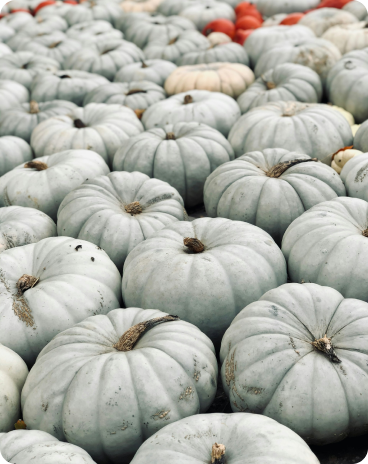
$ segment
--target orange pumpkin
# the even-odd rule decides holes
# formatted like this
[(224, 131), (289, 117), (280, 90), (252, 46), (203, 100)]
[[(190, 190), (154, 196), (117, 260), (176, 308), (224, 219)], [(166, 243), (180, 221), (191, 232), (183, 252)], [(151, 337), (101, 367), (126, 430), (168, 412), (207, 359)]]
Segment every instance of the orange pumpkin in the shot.
[(252, 16), (243, 16), (236, 20), (235, 27), (237, 29), (247, 30), (250, 29), (255, 29), (260, 28), (262, 24), (259, 20)]
[(245, 44), (244, 43), (250, 35), (254, 30), (255, 29), (242, 30), (244, 29), (237, 29), (234, 37), (233, 42), (235, 42), (241, 45)]
[(285, 19), (280, 22), (280, 25), (287, 25), (289, 26), (297, 24), (305, 15), (306, 14), (300, 13), (290, 13)]
[(329, 7), (327, 8), (336, 8), (341, 9), (347, 4), (351, 2), (353, 0), (322, 0), (322, 2), (315, 8), (317, 9)]
[(238, 19), (243, 16), (253, 16), (259, 20), (261, 22), (263, 22), (263, 19), (261, 13), (259, 12), (254, 4), (247, 2), (241, 2), (235, 9), (235, 11), (237, 19)]
[(232, 40), (235, 34), (235, 26), (230, 20), (224, 19), (218, 19), (213, 21), (212, 21), (206, 25), (202, 31), (202, 34), (206, 36), (213, 32), (220, 32), (224, 33), (230, 37)]
[(35, 7), (33, 11), (35, 15), (39, 10), (47, 6), (53, 5), (57, 2), (54, 0), (46, 0), (42, 2)]

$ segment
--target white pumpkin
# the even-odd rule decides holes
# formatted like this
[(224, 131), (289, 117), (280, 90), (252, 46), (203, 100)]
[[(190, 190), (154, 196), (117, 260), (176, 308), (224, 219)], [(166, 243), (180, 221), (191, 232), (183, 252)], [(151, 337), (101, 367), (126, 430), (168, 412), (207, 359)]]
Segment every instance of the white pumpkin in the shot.
[(98, 153), (108, 164), (112, 164), (113, 157), (121, 142), (144, 131), (144, 128), (134, 112), (128, 107), (116, 104), (112, 105), (96, 103), (91, 103), (82, 108), (76, 108), (67, 115), (54, 117), (40, 123), (34, 130), (31, 137), (31, 144), (36, 157), (49, 155), (64, 150), (75, 149), (92, 150)]
[(80, 186), (76, 188), (65, 197), (58, 210), (58, 235), (77, 238), (91, 242), (105, 250), (108, 255), (121, 272), (127, 255), (141, 242), (151, 236), (157, 231), (176, 221), (181, 221), (185, 219), (184, 203), (178, 192), (167, 183), (157, 179), (151, 179), (145, 174), (138, 172), (114, 172), (105, 176), (101, 176), (86, 181)]
[(277, 101), (297, 101), (305, 103), (318, 103), (322, 100), (323, 90), (321, 80), (318, 74), (311, 69), (301, 65), (292, 63), (284, 63), (276, 66), (260, 76), (245, 92), (238, 97), (237, 101), (241, 110), (242, 114), (256, 107), (265, 105), (270, 102)]
[(31, 430), (16, 430), (5, 434), (0, 434), (0, 453), (7, 462), (16, 462), (19, 464), (33, 464), (36, 462), (39, 464), (46, 464), (46, 462), (56, 462), (59, 464), (96, 464), (88, 454), (88, 453), (81, 448), (71, 444), (59, 442), (56, 438), (49, 434), (41, 431)]
[(0, 178), (0, 206), (9, 206), (13, 205), (24, 206), (41, 210), (55, 220), (60, 203), (68, 193), (89, 179), (109, 173), (108, 167), (104, 161), (97, 153), (87, 150), (70, 150), (35, 159), (17, 167)]
[(21, 51), (4, 56), (0, 58), (0, 79), (15, 81), (25, 86), (29, 91), (33, 80), (36, 75), (50, 72), (51, 73), (57, 72), (60, 68), (60, 64), (56, 61), (50, 58), (43, 56), (38, 56), (31, 52)]
[(5, 44), (0, 42), (0, 58), (8, 55), (13, 53), (9, 46)]
[(112, 81), (117, 71), (124, 66), (136, 62), (141, 62), (144, 58), (143, 52), (134, 44), (124, 40), (104, 39), (106, 40), (100, 40), (95, 43), (91, 43), (70, 55), (67, 58), (64, 62), (64, 69), (74, 69), (101, 75)]
[(161, 4), (162, 0), (123, 0), (121, 4), (120, 2), (120, 6), (123, 10), (123, 11), (127, 13), (132, 12), (143, 12), (154, 13), (157, 9), (160, 4)]
[[(50, 39), (51, 43), (58, 43), (58, 41), (64, 40), (66, 37), (65, 33), (59, 30), (55, 30), (47, 33), (43, 33), (39, 34), (37, 31), (28, 34), (21, 31), (14, 36), (10, 39), (8, 44), (11, 49), (15, 52), (24, 51), (27, 46), (34, 48), (29, 51), (37, 55), (37, 45), (40, 41), (44, 44), (47, 39)], [(59, 65), (62, 63), (60, 61)]]
[[(368, 357), (366, 346), (368, 331), (368, 304), (355, 299), (346, 299), (337, 291), (331, 288), (308, 283), (301, 285), (293, 282), (267, 292), (260, 300), (248, 306), (236, 317), (223, 338), (221, 350), (221, 374), (223, 387), (229, 396), (233, 411), (247, 411), (267, 416), (288, 427), (309, 443), (323, 445), (340, 441), (348, 436), (365, 435), (368, 405), (365, 399), (368, 393)], [(298, 457), (288, 462), (300, 462)]]
[(354, 138), (354, 148), (359, 150), (365, 153), (368, 152), (368, 123), (366, 120), (359, 128)]
[(65, 16), (64, 16), (69, 25), (72, 26), (78, 23), (95, 20), (102, 20), (107, 21), (114, 25), (115, 25), (122, 12), (120, 5), (112, 1), (96, 0), (87, 0), (79, 4), (74, 6), (66, 12)]
[(350, 52), (354, 50), (359, 50), (368, 47), (368, 33), (367, 22), (363, 21), (361, 22), (344, 25), (336, 26), (329, 29), (323, 34), (322, 38), (328, 40), (334, 44), (340, 51), (343, 55)]
[(151, 238), (141, 243), (129, 254), (124, 266), (123, 279), (123, 297), (127, 307), (138, 303), (142, 308), (159, 307), (174, 313), (183, 319), (196, 325), (217, 345), (233, 318), (244, 306), (256, 300), (267, 291), (286, 282), (286, 268), (284, 259), (280, 250), (270, 236), (259, 228), (247, 223), (220, 218), (202, 218), (189, 222), (178, 222), (159, 231)]
[(28, 370), (27, 366), (20, 356), (10, 349), (0, 344), (0, 430), (0, 458), (3, 451), (1, 445), (1, 439), (4, 433), (14, 429), (14, 425), (21, 416), (21, 392), (28, 374)]
[(221, 93), (202, 90), (194, 90), (190, 92), (177, 94), (165, 100), (156, 103), (145, 111), (142, 118), (142, 122), (147, 131), (156, 127), (163, 127), (169, 124), (174, 124), (180, 122), (196, 122), (206, 124), (222, 133), (226, 138), (233, 126), (240, 116), (240, 110), (238, 104), (230, 97)]
[(8, 109), (13, 108), (29, 101), (29, 93), (27, 89), (22, 85), (16, 82), (9, 80), (0, 80), (0, 92), (1, 110), (3, 111)]
[(40, 103), (33, 101), (29, 103), (25, 103), (13, 109), (9, 109), (1, 113), (0, 118), (0, 136), (5, 136), (9, 135), (19, 137), (29, 143), (30, 141), (32, 132), (38, 124), (52, 117), (62, 115), (66, 115), (72, 111), (76, 106), (73, 102), (56, 100), (48, 102)]
[(179, 15), (182, 10), (188, 7), (197, 5), (203, 3), (205, 3), (209, 0), (183, 0), (179, 1), (175, 0), (165, 0), (161, 2), (157, 9), (157, 13), (162, 15), (167, 16)]
[(117, 269), (105, 252), (95, 245), (88, 242), (67, 237), (51, 237), (32, 244), (7, 250), (0, 254), (1, 281), (0, 308), (1, 321), (0, 332), (0, 342), (20, 355), (29, 367), (34, 363), (39, 353), (54, 336), (90, 316), (97, 314), (105, 314), (120, 306), (121, 278)]
[(207, 63), (223, 62), (234, 63), (238, 63), (249, 66), (249, 58), (243, 46), (233, 42), (228, 43), (212, 44), (203, 50), (196, 50), (185, 54), (179, 59), (178, 64), (180, 66)]
[(126, 171), (130, 172), (139, 171), (147, 175), (169, 183), (180, 193), (184, 200), (186, 207), (190, 208), (199, 204), (203, 203), (203, 186), (209, 174), (220, 165), (234, 159), (234, 153), (229, 143), (221, 133), (207, 125), (194, 122), (182, 122), (160, 128), (152, 129), (125, 141), (114, 156), (113, 167), (114, 171)]
[(193, 22), (198, 30), (201, 31), (209, 23), (217, 19), (226, 19), (230, 21), (235, 22), (236, 16), (233, 8), (225, 2), (213, 0), (206, 0), (195, 4), (186, 6), (181, 10), (179, 14), (180, 16), (188, 19)]
[(65, 19), (58, 15), (54, 15), (52, 16), (35, 18), (35, 22), (28, 22), (21, 30), (22, 33), (32, 36), (36, 34), (40, 35), (43, 34), (47, 34), (56, 31), (60, 31), (65, 32), (68, 28), (68, 24)]
[(203, 64), (188, 66), (180, 66), (168, 77), (165, 83), (165, 89), (168, 95), (172, 95), (193, 90), (208, 90), (214, 92), (221, 92), (231, 97), (236, 98), (246, 90), (254, 81), (254, 75), (250, 68), (244, 65), (236, 63), (212, 63), (210, 64)]
[(72, 26), (66, 31), (66, 35), (71, 38), (79, 41), (84, 44), (96, 42), (100, 40), (109, 39), (123, 39), (123, 34), (118, 30), (113, 28), (110, 22), (103, 20), (92, 20), (79, 23)]
[(344, 185), (337, 173), (331, 168), (306, 155), (275, 148), (247, 153), (233, 161), (224, 164), (219, 167), (207, 178), (204, 188), (204, 201), (207, 214), (211, 217), (222, 217), (238, 221), (242, 221), (256, 225), (270, 234), (277, 244), (281, 244), (282, 238), (288, 226), (305, 211), (317, 204), (346, 194)]
[(333, 154), (331, 163), (331, 167), (339, 174), (340, 174), (342, 169), (348, 161), (356, 156), (357, 156), (363, 153), (362, 152), (351, 147), (346, 147), (342, 149)]
[[(161, 311), (152, 309), (131, 308), (117, 309), (105, 315), (98, 315), (87, 319), (56, 337), (41, 353), (23, 390), (22, 400), (24, 419), (31, 429), (42, 429), (62, 440), (72, 442), (82, 447), (98, 462), (129, 463), (142, 442), (167, 425), (191, 415), (207, 411), (216, 393), (218, 368), (213, 344), (197, 327)], [(42, 404), (50, 405), (46, 411)]]
[(248, 152), (270, 148), (283, 148), (291, 151), (296, 150), (300, 153), (304, 153), (317, 158), (330, 166), (332, 153), (342, 147), (352, 145), (353, 139), (351, 128), (345, 117), (327, 105), (302, 103), (293, 101), (289, 102), (278, 101), (269, 103), (263, 106), (257, 107), (245, 114), (235, 123), (229, 135), (229, 140), (235, 152), (236, 157)]
[(40, 74), (33, 79), (31, 86), (31, 100), (39, 102), (46, 102), (56, 100), (63, 100), (70, 101), (78, 105), (83, 105), (83, 101), (86, 94), (97, 87), (110, 82), (104, 77), (99, 75), (76, 70), (66, 70), (64, 71), (58, 71), (52, 74)]
[(219, 32), (211, 32), (207, 37), (207, 38), (210, 42), (210, 44), (214, 46), (223, 44), (232, 43), (233, 43), (231, 39), (227, 34)]
[(305, 15), (298, 23), (298, 24), (306, 26), (313, 30), (317, 37), (321, 37), (326, 31), (332, 27), (340, 25), (357, 23), (358, 21), (356, 17), (352, 14), (348, 12), (335, 8), (321, 8), (310, 12)]
[(117, 82), (146, 81), (152, 82), (163, 87), (167, 78), (177, 67), (174, 63), (163, 60), (147, 60), (140, 63), (134, 63), (123, 67), (116, 73), (114, 81)]
[(35, 20), (31, 14), (24, 12), (16, 12), (5, 16), (1, 19), (0, 20), (0, 30), (4, 24), (4, 26), (9, 26), (15, 30), (16, 32), (20, 31), (29, 23), (34, 23)]
[(347, 193), (347, 196), (362, 199), (366, 201), (368, 200), (368, 192), (367, 190), (368, 180), (367, 176), (368, 172), (368, 153), (362, 153), (357, 150), (353, 150), (358, 152), (348, 160), (344, 165), (341, 171), (341, 178), (345, 184)]
[(16, 31), (11, 27), (7, 25), (3, 24), (2, 24), (0, 28), (0, 40), (4, 42), (8, 41), (8, 40), (16, 34)]
[(352, 14), (358, 18), (358, 20), (365, 20), (367, 16), (367, 8), (359, 1), (354, 1), (351, 1), (345, 5), (342, 9)]
[(286, 13), (288, 14), (296, 12), (303, 12), (315, 8), (320, 2), (320, 0), (260, 0), (256, 0), (255, 3), (257, 8), (263, 16), (267, 17), (281, 13)]
[(18, 137), (10, 136), (4, 136), (0, 138), (0, 176), (2, 176), (19, 165), (19, 164), (27, 162), (33, 160), (33, 155), (32, 150), (28, 143), (22, 139)]

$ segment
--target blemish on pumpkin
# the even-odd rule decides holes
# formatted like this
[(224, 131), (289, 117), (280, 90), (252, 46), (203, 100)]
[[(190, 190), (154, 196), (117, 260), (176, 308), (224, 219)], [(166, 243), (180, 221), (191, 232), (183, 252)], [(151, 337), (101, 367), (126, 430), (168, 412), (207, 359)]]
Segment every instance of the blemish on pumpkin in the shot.
[(354, 180), (354, 182), (363, 182), (368, 173), (368, 164), (366, 164), (366, 165), (359, 169)]
[(48, 409), (48, 405), (49, 406), (47, 402), (46, 404), (42, 404), (42, 408), (45, 413)]
[(251, 394), (256, 395), (262, 394), (265, 390), (265, 388), (257, 387), (249, 387), (245, 385), (244, 384), (243, 388), (246, 392), (247, 393)]
[(292, 346), (294, 350), (298, 355), (299, 357), (300, 355), (301, 354), (297, 351), (296, 346), (292, 337), (290, 335), (289, 337), (290, 341)]
[(192, 396), (193, 397), (194, 392), (192, 387), (187, 387), (184, 392), (180, 395), (179, 400), (187, 399), (187, 398)]
[(195, 371), (194, 374), (193, 379), (197, 382), (199, 381), (201, 374), (201, 372), (199, 371)]
[(93, 257), (91, 257), (91, 261), (94, 262), (95, 260), (95, 258)]
[(74, 250), (78, 252), (80, 248), (81, 249), (82, 249), (82, 245), (78, 245), (74, 248), (76, 249)]
[(168, 415), (171, 411), (172, 410), (169, 410), (165, 411), (161, 411), (151, 416), (151, 418), (155, 420), (155, 421), (163, 419), (167, 420), (169, 419)]

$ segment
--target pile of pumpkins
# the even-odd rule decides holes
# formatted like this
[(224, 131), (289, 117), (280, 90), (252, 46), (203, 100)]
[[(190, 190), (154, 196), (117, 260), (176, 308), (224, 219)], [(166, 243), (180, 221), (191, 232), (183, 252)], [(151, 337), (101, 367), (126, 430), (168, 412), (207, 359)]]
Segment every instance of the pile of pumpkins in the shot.
[[(320, 462), (308, 445), (325, 445), (368, 433), (368, 12), (360, 2), (343, 0), (163, 0), (13, 0), (3, 8), (0, 21), (0, 453), (6, 462), (21, 464), (172, 464), (229, 464), (234, 463), (313, 464)], [(207, 413), (221, 384), (234, 413)]]

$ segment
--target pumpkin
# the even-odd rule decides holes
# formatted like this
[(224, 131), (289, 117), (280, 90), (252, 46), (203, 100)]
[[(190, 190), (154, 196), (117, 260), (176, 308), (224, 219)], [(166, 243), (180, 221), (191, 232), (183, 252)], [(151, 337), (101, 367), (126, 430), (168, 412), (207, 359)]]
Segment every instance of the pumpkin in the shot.
[(120, 5), (112, 1), (94, 0), (87, 0), (82, 3), (72, 7), (66, 13), (64, 16), (70, 27), (78, 23), (95, 20), (104, 20), (109, 22), (113, 25), (115, 25), (122, 12)]
[(219, 19), (221, 20), (226, 19), (230, 21), (235, 21), (236, 16), (234, 11), (231, 6), (224, 2), (212, 0), (206, 0), (193, 5), (188, 6), (182, 9), (178, 16), (186, 18), (193, 22), (198, 30), (202, 31), (203, 28), (209, 23), (215, 20)]
[(20, 405), (21, 392), (28, 374), (28, 369), (24, 361), (12, 350), (0, 344), (0, 389), (1, 393), (0, 400), (0, 453), (3, 451), (1, 445), (1, 438), (4, 432), (8, 432), (14, 428), (14, 424), (21, 416), (21, 403)]
[(234, 38), (236, 30), (234, 25), (233, 22), (227, 19), (217, 19), (213, 21), (212, 21), (206, 25), (205, 26), (202, 31), (202, 35), (208, 36), (214, 32), (219, 32), (223, 33), (227, 35), (232, 39)]
[(364, 153), (368, 152), (368, 123), (366, 120), (359, 128), (355, 135), (354, 140), (354, 148), (363, 152)]
[(362, 152), (351, 147), (346, 147), (342, 149), (333, 154), (331, 163), (331, 167), (339, 174), (340, 174), (342, 169), (349, 160), (358, 155), (362, 154)]
[(103, 248), (116, 266), (122, 272), (125, 260), (130, 251), (141, 242), (172, 222), (184, 220), (184, 203), (178, 192), (167, 183), (157, 179), (151, 179), (145, 174), (138, 172), (114, 172), (105, 176), (101, 176), (88, 180), (68, 194), (60, 205), (58, 212), (58, 236), (64, 235), (88, 241)]
[(309, 443), (321, 445), (340, 441), (350, 435), (354, 436), (366, 433), (367, 404), (365, 398), (368, 391), (367, 377), (368, 371), (368, 359), (365, 341), (367, 337), (368, 304), (355, 299), (344, 299), (343, 295), (332, 288), (308, 283), (304, 284), (290, 283), (268, 292), (257, 301), (247, 306), (234, 320), (224, 336), (221, 348), (221, 373), (222, 383), (229, 397), (233, 411), (247, 411), (267, 416), (288, 427)]
[(31, 100), (39, 102), (44, 102), (56, 100), (65, 100), (70, 101), (78, 105), (82, 105), (86, 94), (95, 88), (110, 82), (107, 79), (99, 75), (76, 70), (67, 70), (63, 71), (58, 71), (52, 74), (40, 74), (33, 79), (31, 86)]
[(302, 65), (313, 69), (321, 78), (324, 83), (329, 71), (341, 58), (341, 54), (337, 47), (328, 41), (316, 38), (297, 41), (281, 42), (270, 48), (267, 52), (263, 53), (257, 63), (254, 74), (258, 77), (269, 70), (280, 64), (288, 62)]
[(67, 149), (81, 149), (92, 150), (98, 153), (108, 164), (112, 164), (113, 157), (121, 142), (144, 131), (143, 126), (131, 108), (116, 104), (91, 103), (82, 108), (74, 108), (68, 115), (52, 117), (40, 123), (34, 130), (31, 137), (31, 145), (37, 157), (49, 155)]
[(238, 221), (243, 221), (257, 226), (269, 233), (277, 244), (281, 244), (282, 238), (288, 226), (298, 217), (314, 205), (337, 197), (346, 195), (344, 184), (333, 169), (308, 156), (276, 148), (247, 153), (233, 161), (224, 164), (219, 167), (207, 178), (204, 189), (204, 201), (207, 214), (211, 217), (222, 217)]
[(321, 37), (326, 31), (332, 27), (340, 25), (357, 23), (358, 21), (356, 17), (352, 14), (348, 12), (339, 10), (334, 8), (321, 8), (307, 13), (304, 17), (299, 23), (300, 24), (311, 28), (317, 37)]
[(280, 250), (270, 236), (259, 228), (247, 223), (220, 218), (202, 218), (189, 222), (177, 222), (160, 231), (134, 248), (125, 261), (123, 276), (123, 298), (128, 307), (138, 303), (142, 308), (159, 307), (174, 313), (184, 320), (192, 323), (198, 327), (217, 345), (234, 316), (246, 305), (256, 300), (267, 291), (286, 282), (286, 268), (284, 259)]
[(134, 63), (123, 67), (116, 73), (114, 81), (117, 82), (126, 82), (130, 83), (132, 81), (138, 82), (143, 81), (149, 81), (161, 86), (163, 86), (167, 78), (177, 67), (174, 63), (163, 60), (147, 60), (140, 63)]
[(367, 16), (367, 8), (359, 1), (351, 1), (345, 5), (341, 10), (346, 11), (352, 14), (357, 17), (359, 21), (365, 20)]
[(368, 32), (367, 23), (364, 21), (356, 23), (351, 24), (336, 26), (331, 28), (321, 37), (332, 42), (340, 51), (344, 55), (354, 50), (360, 50), (366, 48), (368, 45)]
[(231, 42), (229, 43), (224, 43), (210, 46), (203, 50), (197, 50), (184, 54), (178, 61), (179, 66), (209, 63), (223, 62), (232, 63), (238, 63), (249, 66), (249, 59), (247, 53), (243, 47), (236, 43)]
[(317, 158), (330, 166), (332, 153), (342, 147), (352, 145), (353, 138), (349, 123), (339, 112), (332, 109), (327, 105), (277, 101), (269, 103), (263, 106), (257, 107), (242, 116), (233, 126), (229, 135), (229, 140), (237, 157), (245, 153), (266, 148), (283, 148), (287, 150), (293, 150)]
[(213, 413), (204, 415), (199, 415), (180, 420), (174, 424), (169, 425), (150, 438), (141, 447), (130, 464), (160, 464), (172, 462), (192, 464), (207, 463), (219, 464), (224, 463), (258, 462), (278, 464), (294, 463), (305, 464), (318, 464), (319, 461), (303, 440), (299, 436), (289, 429), (267, 417), (246, 413), (237, 413), (231, 414)]
[(3, 111), (29, 101), (29, 93), (27, 89), (22, 85), (16, 82), (9, 80), (0, 80), (0, 98), (2, 110)]
[(66, 35), (71, 38), (79, 41), (84, 44), (91, 43), (101, 40), (108, 39), (123, 39), (123, 34), (118, 30), (113, 28), (111, 24), (107, 21), (101, 20), (92, 20), (79, 23), (72, 26), (66, 31)]
[[(210, 340), (196, 327), (164, 312), (151, 309), (145, 310), (130, 307), (91, 317), (60, 334), (42, 351), (23, 390), (22, 401), (24, 418), (29, 428), (45, 430), (57, 437), (82, 447), (99, 462), (113, 462), (128, 463), (144, 440), (148, 438), (166, 425), (191, 415), (207, 411), (216, 393), (217, 375), (217, 362), (214, 348)], [(50, 405), (46, 412), (42, 408), (42, 403)], [(38, 385), (37, 377), (43, 379), (42, 385)]]
[(35, 76), (42, 73), (49, 73), (57, 72), (60, 68), (60, 64), (56, 61), (50, 58), (43, 56), (38, 56), (31, 52), (17, 52), (1, 57), (0, 60), (0, 79), (10, 80), (22, 84), (29, 90)]
[(5, 44), (0, 42), (0, 58), (8, 55), (13, 53), (11, 49)]
[(300, 21), (305, 15), (304, 13), (292, 13), (288, 15), (280, 22), (280, 25), (291, 25), (298, 24)]
[(187, 7), (201, 3), (205, 3), (209, 0), (182, 0), (179, 2), (176, 0), (163, 0), (158, 7), (156, 12), (161, 15), (168, 16), (179, 15), (182, 10)]
[(65, 18), (66, 14), (72, 9), (75, 7), (65, 2), (59, 1), (61, 2), (57, 1), (49, 5), (48, 5), (37, 11), (35, 16), (37, 20), (37, 18), (41, 17), (45, 18), (49, 16), (53, 16), (57, 15), (62, 17)]
[(304, 12), (311, 9), (317, 7), (321, 0), (278, 0), (277, 2), (274, 0), (256, 0), (256, 6), (258, 10), (262, 15), (267, 17), (281, 13), (285, 13), (287, 14), (297, 12)]
[(98, 154), (89, 150), (69, 150), (35, 159), (19, 166), (1, 177), (0, 182), (0, 206), (9, 206), (13, 205), (24, 206), (37, 209), (45, 213), (55, 220), (59, 206), (66, 195), (85, 181), (101, 175), (108, 174), (109, 170), (106, 164)]
[(256, 18), (261, 22), (263, 22), (263, 18), (261, 14), (257, 9), (256, 5), (252, 3), (242, 1), (244, 2), (238, 3), (238, 4), (234, 9), (237, 19), (243, 16), (252, 16)]
[(352, 0), (322, 0), (320, 4), (316, 7), (319, 8), (323, 8), (328, 7), (340, 9), (342, 8)]
[(367, 189), (367, 181), (366, 177), (368, 172), (368, 153), (363, 153), (357, 150), (350, 150), (356, 152), (354, 157), (353, 155), (344, 165), (341, 171), (341, 177), (346, 187), (347, 195), (350, 197), (359, 198), (363, 200), (368, 200)]
[(264, 27), (256, 29), (247, 40), (245, 44), (245, 48), (249, 56), (251, 65), (254, 68), (262, 54), (267, 51), (273, 46), (279, 42), (309, 39), (314, 38), (315, 36), (312, 30), (304, 26), (298, 25), (293, 26), (278, 26)]
[(12, 136), (4, 136), (0, 138), (0, 176), (2, 176), (20, 164), (33, 160), (33, 154), (30, 146), (25, 141), (20, 138)]
[(9, 26), (15, 30), (16, 32), (20, 31), (29, 23), (34, 23), (34, 19), (29, 13), (23, 12), (19, 12), (17, 13), (13, 13), (6, 16), (1, 19), (0, 20), (0, 29), (4, 26)]
[(261, 21), (253, 16), (243, 16), (238, 19), (237, 20), (235, 24), (236, 29), (241, 29), (245, 30), (250, 29), (256, 29), (262, 26), (262, 21)]
[(25, 27), (21, 29), (22, 34), (27, 34), (32, 36), (51, 33), (55, 31), (60, 31), (65, 32), (68, 28), (68, 24), (65, 19), (57, 15), (53, 15), (55, 16), (41, 17), (35, 18), (35, 22), (28, 22)]
[(12, 462), (16, 462), (19, 464), (32, 464), (36, 462), (39, 464), (55, 461), (59, 464), (92, 464), (96, 464), (88, 454), (88, 453), (81, 448), (71, 444), (59, 442), (56, 438), (49, 434), (41, 431), (31, 430), (13, 430), (15, 431), (0, 435), (0, 452), (7, 461)]
[(142, 11), (143, 12), (154, 13), (157, 9), (160, 4), (161, 4), (162, 0), (123, 0), (123, 1), (120, 5), (124, 12), (128, 13), (131, 12), (138, 12)]
[(223, 44), (232, 43), (232, 41), (230, 37), (226, 34), (222, 32), (211, 32), (207, 37), (207, 38), (212, 46), (215, 46)]
[(114, 171), (142, 172), (150, 177), (154, 177), (170, 184), (177, 190), (183, 198), (187, 209), (203, 203), (203, 186), (209, 174), (220, 165), (234, 159), (234, 153), (229, 143), (221, 133), (207, 125), (194, 122), (182, 122), (160, 128), (152, 129), (125, 141), (115, 154), (113, 165)]
[(0, 31), (0, 40), (5, 42), (7, 41), (16, 34), (16, 31), (12, 28), (11, 27), (4, 24), (1, 24)]
[(245, 42), (249, 36), (249, 35), (254, 31), (250, 29), (246, 31), (244, 30), (238, 29), (234, 37), (234, 42), (240, 44), (240, 45), (244, 45)]
[(278, 65), (263, 74), (242, 94), (238, 97), (237, 101), (241, 110), (242, 114), (256, 107), (265, 105), (270, 102), (277, 101), (298, 101), (306, 103), (319, 103), (322, 98), (323, 90), (321, 80), (317, 73), (311, 69), (298, 64), (288, 63)]
[(90, 316), (98, 314), (105, 314), (120, 306), (121, 276), (117, 269), (105, 252), (92, 243), (67, 237), (51, 237), (32, 244), (7, 250), (0, 254), (0, 266), (2, 277), (0, 284), (1, 290), (0, 298), (1, 302), (0, 311), (2, 323), (0, 329), (0, 341), (21, 356), (28, 366), (32, 365), (43, 348), (57, 334)]
[(368, 64), (368, 49), (353, 51), (347, 54), (330, 70), (326, 84), (328, 99), (334, 104), (344, 108), (351, 113), (358, 122), (364, 122), (368, 117), (368, 109), (365, 101), (368, 96), (368, 80), (367, 76)]
[(177, 16), (171, 16), (167, 17), (160, 15), (152, 16), (136, 13), (125, 14), (118, 22), (117, 28), (121, 30), (124, 34), (125, 39), (132, 42), (142, 49), (157, 40), (167, 43), (178, 36), (182, 32), (186, 30), (194, 30), (195, 28), (194, 24), (189, 20), (185, 18)]
[(146, 110), (142, 118), (142, 122), (146, 130), (152, 129), (156, 127), (163, 127), (169, 124), (174, 124), (180, 122), (193, 122), (204, 123), (217, 130), (227, 137), (231, 128), (240, 116), (240, 110), (238, 104), (230, 97), (221, 93), (202, 90), (194, 90), (190, 92), (177, 94), (165, 100), (156, 103)]
[(40, 123), (54, 116), (66, 115), (76, 107), (74, 103), (66, 101), (61, 101), (57, 100), (48, 102), (40, 103), (33, 101), (23, 104), (18, 107), (4, 111), (0, 116), (0, 136), (10, 135), (22, 138), (24, 140), (29, 143), (33, 129)]
[(187, 66), (180, 66), (168, 77), (165, 83), (165, 89), (168, 95), (178, 94), (195, 89), (198, 90), (207, 90), (215, 92), (221, 92), (231, 97), (236, 98), (248, 88), (254, 81), (254, 75), (250, 68), (244, 65), (236, 63), (213, 63), (209, 64), (203, 64)]

